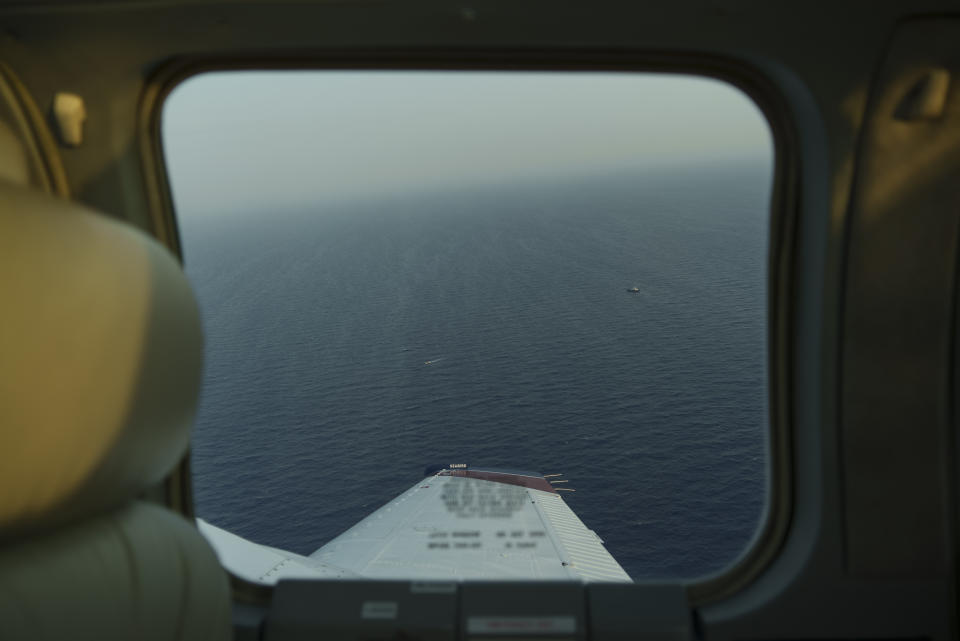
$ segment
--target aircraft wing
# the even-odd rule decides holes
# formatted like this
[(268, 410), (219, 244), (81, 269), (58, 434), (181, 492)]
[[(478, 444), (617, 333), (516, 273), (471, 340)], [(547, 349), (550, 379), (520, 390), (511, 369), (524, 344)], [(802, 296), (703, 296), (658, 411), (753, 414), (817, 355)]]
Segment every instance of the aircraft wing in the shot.
[(257, 544), (207, 522), (201, 519), (197, 519), (198, 528), (215, 550), (222, 565), (236, 575), (253, 582), (273, 584), (282, 579), (308, 579), (361, 578), (348, 570), (329, 565), (313, 559), (277, 548)]
[(629, 576), (607, 551), (600, 538), (582, 522), (548, 481), (541, 476), (494, 471), (445, 469), (415, 485), (309, 556), (314, 559), (342, 567), (363, 576), (381, 579), (513, 579), (605, 581), (631, 581)]
[(541, 475), (478, 469), (442, 469), (419, 482), (307, 557), (259, 545), (228, 535), (260, 550), (251, 549), (248, 560), (235, 540), (229, 550), (242, 562), (238, 565), (228, 562), (220, 548), (221, 536), (207, 524), (203, 528), (227, 567), (243, 577), (238, 567), (253, 571), (245, 577), (272, 583), (281, 578), (313, 576), (417, 580), (468, 580), (489, 579), (607, 581), (630, 582), (629, 576), (603, 546), (602, 540), (577, 517), (553, 486)]

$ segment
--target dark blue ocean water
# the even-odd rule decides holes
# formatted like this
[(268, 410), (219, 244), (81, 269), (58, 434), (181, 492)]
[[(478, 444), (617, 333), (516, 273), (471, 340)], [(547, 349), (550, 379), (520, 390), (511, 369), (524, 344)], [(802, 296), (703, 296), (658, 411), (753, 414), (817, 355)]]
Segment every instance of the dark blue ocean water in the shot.
[(206, 374), (192, 457), (198, 515), (254, 541), (308, 554), (417, 481), (426, 464), (456, 462), (563, 473), (577, 491), (564, 498), (634, 578), (693, 578), (724, 568), (745, 549), (761, 521), (766, 501), (766, 403), (765, 290), (770, 169), (762, 163), (606, 175), (483, 187), (348, 205), (319, 203), (285, 210), (239, 212), (231, 219), (180, 212), (187, 270), (199, 294), (207, 338)]

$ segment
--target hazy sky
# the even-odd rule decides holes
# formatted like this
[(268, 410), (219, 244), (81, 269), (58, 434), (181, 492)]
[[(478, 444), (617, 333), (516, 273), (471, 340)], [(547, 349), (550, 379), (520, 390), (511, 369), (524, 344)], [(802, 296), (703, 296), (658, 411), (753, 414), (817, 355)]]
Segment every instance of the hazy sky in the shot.
[(163, 110), (163, 141), (178, 211), (191, 216), (318, 201), (387, 196), (392, 193), (580, 172), (593, 173), (615, 168), (730, 161), (748, 157), (772, 161), (772, 142), (767, 124), (756, 106), (740, 91), (719, 81), (676, 75), (620, 73), (275, 71), (209, 73), (189, 79), (172, 93)]

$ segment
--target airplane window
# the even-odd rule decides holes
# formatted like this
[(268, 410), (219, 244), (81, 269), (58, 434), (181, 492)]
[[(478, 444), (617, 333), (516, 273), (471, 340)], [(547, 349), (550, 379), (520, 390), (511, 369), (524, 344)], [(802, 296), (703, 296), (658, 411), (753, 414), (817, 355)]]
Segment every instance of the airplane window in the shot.
[(200, 301), (206, 336), (205, 377), (191, 455), (197, 517), (227, 566), (242, 576), (269, 583), (283, 576), (452, 578), (693, 579), (723, 570), (744, 553), (764, 519), (768, 502), (766, 283), (773, 145), (768, 124), (752, 101), (731, 85), (708, 78), (650, 73), (389, 71), (215, 72), (192, 77), (174, 90), (163, 108), (162, 139), (188, 274)]

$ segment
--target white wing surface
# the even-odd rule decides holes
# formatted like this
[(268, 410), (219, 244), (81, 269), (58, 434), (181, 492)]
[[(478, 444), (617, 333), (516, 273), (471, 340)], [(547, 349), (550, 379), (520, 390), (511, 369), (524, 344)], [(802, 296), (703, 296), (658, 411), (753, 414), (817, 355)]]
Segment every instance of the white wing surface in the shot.
[(307, 557), (283, 550), (255, 543), (206, 522), (201, 519), (197, 519), (199, 530), (213, 546), (222, 565), (239, 577), (253, 582), (273, 584), (282, 579), (305, 578), (360, 578), (355, 574), (342, 568), (338, 568)]
[[(486, 470), (444, 469), (424, 479), (307, 557), (257, 545), (206, 524), (200, 527), (216, 547), (226, 567), (243, 577), (271, 583), (281, 578), (309, 576), (421, 580), (513, 579), (524, 580), (567, 580), (631, 582), (628, 575), (603, 546), (602, 540), (578, 518), (543, 476)], [(248, 558), (239, 542), (252, 547)], [(238, 541), (223, 538), (224, 533)]]

